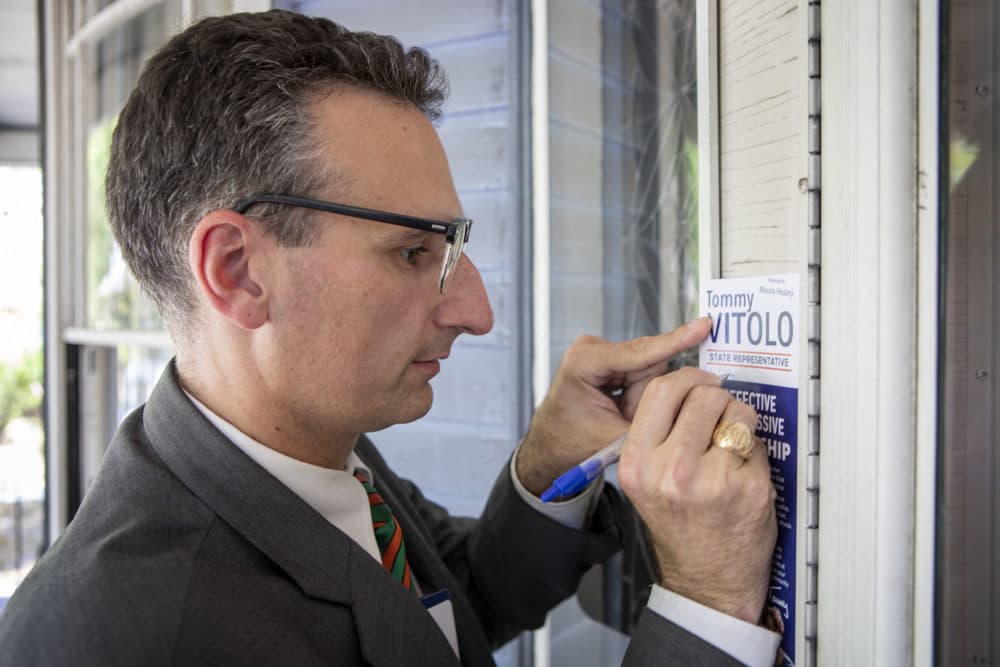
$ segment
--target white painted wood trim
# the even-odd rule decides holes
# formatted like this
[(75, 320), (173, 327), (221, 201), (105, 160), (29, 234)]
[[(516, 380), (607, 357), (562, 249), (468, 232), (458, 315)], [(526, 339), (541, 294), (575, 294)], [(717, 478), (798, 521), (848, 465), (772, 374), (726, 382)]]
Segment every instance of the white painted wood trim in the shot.
[(64, 309), (62, 283), (64, 279), (59, 219), (65, 209), (66, 194), (61, 176), (67, 172), (61, 160), (61, 150), (67, 143), (68, 134), (60, 91), (64, 89), (65, 62), (61, 52), (64, 36), (68, 31), (64, 23), (66, 16), (62, 9), (66, 4), (55, 0), (45, 0), (42, 28), (45, 35), (42, 65), (45, 69), (45, 101), (43, 111), (45, 133), (43, 184), (45, 207), (44, 227), (45, 295), (45, 354), (46, 486), (48, 521), (48, 543), (53, 543), (63, 531), (67, 523), (66, 428), (66, 374), (64, 348), (61, 339)]
[(109, 347), (116, 347), (122, 345), (127, 345), (147, 348), (168, 349), (173, 349), (173, 342), (168, 333), (153, 331), (117, 330), (97, 330), (78, 327), (68, 327), (63, 330), (62, 338), (63, 342), (81, 345)]
[[(531, 99), (532, 227), (532, 289), (533, 329), (532, 372), (533, 403), (537, 407), (546, 394), (550, 383), (551, 347), (550, 269), (549, 122), (548, 89), (548, 0), (531, 0)], [(532, 655), (534, 667), (548, 667), (551, 659), (550, 624), (547, 618), (545, 624), (533, 633)]]
[(879, 37), (878, 140), (881, 147), (877, 175), (880, 191), (878, 206), (878, 275), (879, 306), (878, 349), (877, 435), (876, 578), (875, 622), (878, 628), (872, 665), (912, 664), (913, 556), (915, 494), (915, 406), (913, 389), (916, 378), (915, 301), (916, 265), (916, 131), (916, 3), (893, 0), (879, 3)]
[(193, 21), (195, 14), (194, 0), (181, 0), (180, 4), (181, 20), (181, 25), (185, 27), (189, 26)]
[(61, 242), (66, 263), (61, 284), (64, 308), (62, 326), (81, 325), (87, 321), (88, 294), (86, 265), (88, 245), (86, 172), (87, 168), (87, 134), (84, 110), (92, 108), (89, 104), (96, 92), (92, 86), (87, 85), (84, 73), (88, 65), (88, 53), (85, 49), (75, 57), (65, 59), (64, 74), (71, 84), (59, 92), (61, 104), (59, 113), (66, 116), (69, 140), (68, 149), (60, 159), (60, 167), (65, 169), (64, 193), (69, 195), (60, 211), (58, 234), (64, 238)]
[(919, 171), (918, 194), (918, 244), (916, 446), (916, 469), (913, 604), (913, 666), (928, 667), (934, 664), (935, 626), (934, 610), (935, 590), (937, 500), (937, 442), (938, 438), (937, 391), (939, 383), (938, 339), (939, 259), (939, 187), (940, 57), (940, 0), (919, 0), (918, 83), (918, 161)]
[(534, 403), (536, 407), (544, 397), (550, 384), (550, 356), (551, 342), (550, 319), (550, 247), (549, 144), (547, 0), (531, 0), (531, 131), (533, 247), (532, 251), (533, 329), (533, 383)]
[(698, 194), (699, 284), (705, 284), (709, 279), (721, 277), (719, 161), (718, 38), (718, 0), (700, 0), (696, 6), (697, 91), (698, 143)]
[(913, 547), (914, 543), (917, 325), (916, 104), (916, 4), (903, 0), (844, 0), (822, 4), (823, 188), (822, 379), (820, 543), (818, 665), (911, 665), (913, 655)]

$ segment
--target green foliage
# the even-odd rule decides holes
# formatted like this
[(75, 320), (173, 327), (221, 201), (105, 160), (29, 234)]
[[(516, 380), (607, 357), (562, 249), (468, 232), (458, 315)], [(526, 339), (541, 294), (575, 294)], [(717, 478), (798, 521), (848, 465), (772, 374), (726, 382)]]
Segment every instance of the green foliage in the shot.
[(952, 190), (959, 184), (965, 175), (975, 162), (981, 152), (981, 148), (959, 135), (954, 137), (950, 143), (949, 148), (950, 186)]
[[(86, 173), (87, 235), (87, 257), (89, 308), (89, 318), (91, 322), (103, 325), (118, 324), (113, 303), (105, 303), (106, 299), (97, 298), (97, 287), (109, 270), (109, 262), (113, 249), (113, 240), (105, 206), (105, 174), (108, 166), (112, 134), (117, 118), (115, 117), (93, 126), (87, 138), (86, 147), (87, 166)], [(114, 314), (108, 318), (109, 311)]]
[(19, 364), (10, 366), (0, 361), (0, 435), (1, 437), (10, 421), (21, 416), (36, 416), (40, 413), (41, 403), (41, 392), (43, 369), (43, 359), (41, 350), (24, 356)]
[(105, 178), (110, 156), (111, 141), (117, 121), (116, 116), (95, 123), (90, 128), (86, 143), (86, 166), (87, 284), (87, 318), (90, 326), (100, 329), (145, 329), (162, 330), (163, 325), (153, 304), (141, 291), (131, 273), (127, 273), (114, 240), (105, 205)]

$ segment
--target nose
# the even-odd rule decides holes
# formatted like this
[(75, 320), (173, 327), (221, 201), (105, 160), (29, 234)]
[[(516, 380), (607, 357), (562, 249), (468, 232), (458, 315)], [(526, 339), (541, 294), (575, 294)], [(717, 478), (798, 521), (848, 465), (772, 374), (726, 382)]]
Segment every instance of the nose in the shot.
[(435, 312), (435, 323), (442, 328), (456, 328), (473, 335), (482, 335), (489, 332), (493, 325), (493, 315), (486, 290), (479, 272), (471, 260), (463, 254), (449, 279), (440, 303)]

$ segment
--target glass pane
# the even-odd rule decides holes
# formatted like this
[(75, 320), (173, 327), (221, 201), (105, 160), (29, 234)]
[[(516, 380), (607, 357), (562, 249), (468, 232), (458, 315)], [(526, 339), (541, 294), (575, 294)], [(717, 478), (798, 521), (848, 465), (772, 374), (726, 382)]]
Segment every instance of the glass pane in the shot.
[(42, 315), (43, 295), (42, 271), (43, 253), (42, 176), (39, 167), (0, 167), (0, 610), (37, 558), (44, 539), (44, 496), (45, 492), (44, 435), (41, 416), (43, 373), (42, 353), (43, 343)]
[(83, 0), (83, 15), (85, 19), (91, 18), (102, 10), (116, 3), (116, 0)]
[(119, 346), (116, 351), (115, 378), (116, 385), (115, 428), (128, 414), (147, 401), (152, 390), (174, 353), (173, 348), (149, 348), (134, 346)]
[(80, 390), (81, 398), (79, 431), (81, 435), (80, 470), (80, 488), (86, 491), (97, 472), (105, 452), (121, 421), (131, 412), (146, 401), (167, 363), (173, 355), (172, 349), (151, 348), (122, 345), (115, 347), (83, 347), (80, 365)]
[[(325, 16), (353, 30), (370, 30), (396, 36), (407, 44), (427, 47), (463, 36), (480, 35), (506, 31), (509, 25), (510, 2), (499, 0), (492, 2), (481, 0), (421, 0), (419, 16), (411, 12), (413, 5), (403, 0), (387, 0), (379, 2), (368, 0), (278, 0), (272, 5), (313, 16)], [(453, 94), (460, 94), (457, 86), (453, 86)]]
[[(232, 0), (192, 0), (194, 18), (206, 16), (227, 14), (232, 11)], [(92, 18), (101, 11), (115, 4), (126, 4), (129, 0), (83, 0), (83, 15), (85, 20)], [(180, 5), (175, 0), (174, 4)]]
[[(556, 371), (569, 344), (582, 332), (617, 341), (667, 331), (697, 314), (697, 191), (695, 7), (691, 2), (671, 1), (648, 3), (631, 0), (596, 3), (585, 0), (549, 0), (549, 13), (551, 286), (551, 373)], [(624, 635), (592, 621), (582, 610), (624, 630), (631, 627), (631, 611), (643, 607), (649, 576), (639, 544), (603, 569), (603, 575), (586, 578), (576, 599), (565, 602), (551, 616), (552, 665), (618, 665), (626, 645)], [(607, 478), (616, 484), (614, 467)]]
[(598, 4), (577, 0), (551, 0), (550, 5), (550, 152), (551, 158), (552, 372), (556, 369), (567, 346), (582, 330), (617, 340), (668, 330), (696, 314), (697, 216), (696, 74), (693, 5), (683, 2), (640, 3), (627, 0)]
[(1000, 84), (1000, 7), (988, 0), (955, 1), (944, 4), (948, 34), (941, 35), (941, 43), (948, 46), (942, 65), (941, 117), (946, 130), (940, 151), (947, 182), (942, 183), (942, 208), (947, 214), (941, 241), (946, 254), (941, 274), (944, 311), (940, 330), (944, 348), (941, 375), (939, 489), (937, 618), (936, 665), (996, 665), (1000, 647), (1000, 468), (1000, 380), (1000, 223), (1000, 200), (997, 195), (1000, 178), (1000, 107), (996, 93)]
[(193, 19), (196, 20), (200, 18), (227, 14), (232, 12), (232, 0), (195, 0), (193, 8)]
[(98, 329), (133, 329), (159, 330), (164, 327), (151, 302), (139, 288), (128, 269), (112, 236), (104, 205), (104, 178), (108, 161), (110, 142), (117, 116), (133, 86), (145, 61), (180, 25), (179, 3), (169, 2), (154, 7), (117, 28), (87, 51), (89, 93), (86, 97), (89, 103), (85, 121), (86, 162), (85, 166), (87, 254), (87, 326)]

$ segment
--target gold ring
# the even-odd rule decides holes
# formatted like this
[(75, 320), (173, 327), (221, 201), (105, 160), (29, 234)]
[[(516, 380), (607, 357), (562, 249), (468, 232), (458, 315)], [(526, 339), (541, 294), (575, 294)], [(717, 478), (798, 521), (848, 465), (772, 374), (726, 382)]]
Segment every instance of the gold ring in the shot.
[(720, 422), (716, 427), (712, 436), (712, 444), (735, 454), (746, 460), (751, 457), (754, 446), (754, 438), (749, 426), (742, 422)]

